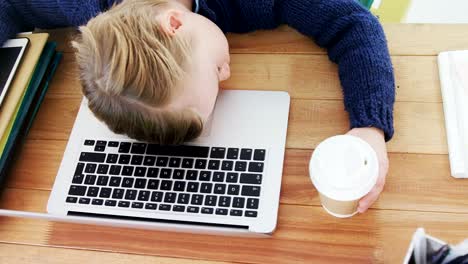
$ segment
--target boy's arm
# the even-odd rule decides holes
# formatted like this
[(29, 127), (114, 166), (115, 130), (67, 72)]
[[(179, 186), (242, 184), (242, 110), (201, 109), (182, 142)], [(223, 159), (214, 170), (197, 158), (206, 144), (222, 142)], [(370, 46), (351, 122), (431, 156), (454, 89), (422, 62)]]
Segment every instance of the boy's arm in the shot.
[(393, 70), (383, 30), (377, 19), (369, 12), (353, 0), (277, 0), (276, 12), (280, 21), (296, 29), (300, 32), (313, 38), (317, 44), (327, 49), (329, 57), (332, 61), (338, 64), (340, 78), (344, 93), (345, 108), (349, 113), (351, 128), (366, 127), (375, 127), (383, 130), (387, 142), (393, 135), (393, 107), (395, 94)]
[(6, 39), (13, 37), (17, 33), (21, 31), (34, 29), (35, 27), (42, 28), (51, 28), (71, 26), (78, 26), (85, 23), (90, 19), (99, 13), (106, 10), (115, 2), (119, 2), (119, 0), (32, 0), (28, 1), (20, 0), (0, 0), (0, 45), (2, 45)]

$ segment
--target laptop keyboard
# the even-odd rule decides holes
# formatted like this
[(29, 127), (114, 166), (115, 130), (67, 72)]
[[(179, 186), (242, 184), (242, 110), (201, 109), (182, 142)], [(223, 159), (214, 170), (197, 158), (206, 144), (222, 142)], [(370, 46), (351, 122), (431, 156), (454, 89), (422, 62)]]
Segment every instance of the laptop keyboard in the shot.
[(266, 153), (266, 149), (196, 146), (164, 146), (135, 142), (124, 142), (87, 139), (83, 144), (66, 201), (68, 203), (76, 203), (82, 205), (138, 209), (143, 210), (181, 213), (245, 217), (257, 217)]

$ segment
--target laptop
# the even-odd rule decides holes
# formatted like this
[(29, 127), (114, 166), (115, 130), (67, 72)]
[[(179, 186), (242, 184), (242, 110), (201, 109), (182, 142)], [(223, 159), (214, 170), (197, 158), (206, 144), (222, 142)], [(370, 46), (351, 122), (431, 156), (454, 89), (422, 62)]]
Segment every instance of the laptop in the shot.
[(48, 202), (47, 211), (55, 219), (68, 221), (129, 227), (226, 235), (259, 236), (271, 234), (276, 228), (287, 131), (290, 96), (285, 92), (222, 90), (219, 94), (214, 111), (201, 136), (195, 140), (179, 146), (165, 146), (137, 141), (122, 135), (115, 134), (94, 116), (83, 99), (73, 128)]

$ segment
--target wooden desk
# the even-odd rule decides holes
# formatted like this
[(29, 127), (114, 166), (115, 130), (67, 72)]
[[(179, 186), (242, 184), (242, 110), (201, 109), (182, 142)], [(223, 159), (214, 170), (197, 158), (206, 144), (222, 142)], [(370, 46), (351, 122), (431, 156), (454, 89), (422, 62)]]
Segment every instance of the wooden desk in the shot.
[[(390, 169), (385, 188), (379, 200), (366, 214), (343, 220), (332, 217), (321, 208), (317, 194), (309, 179), (307, 166), (312, 150), (320, 141), (330, 136), (346, 132), (348, 127), (347, 115), (344, 111), (336, 66), (329, 62), (325, 53), (306, 38), (287, 28), (238, 36), (229, 36), (232, 50), (232, 78), (221, 86), (231, 89), (288, 90), (292, 98), (278, 227), (271, 239), (248, 239), (101, 227), (12, 218), (0, 218), (0, 263), (132, 263), (223, 263), (227, 262), (250, 263), (401, 263), (413, 233), (417, 227), (425, 227), (428, 233), (451, 243), (457, 243), (468, 236), (468, 180), (456, 180), (450, 176), (436, 56), (439, 51), (454, 49), (468, 49), (468, 25), (385, 25), (397, 79), (397, 94), (395, 108), (395, 138), (389, 143)], [(4, 208), (45, 212), (49, 194), (81, 99), (73, 55), (67, 43), (70, 31), (53, 32), (52, 38), (58, 40), (65, 55), (27, 140), (10, 174), (10, 178), (0, 204)]]

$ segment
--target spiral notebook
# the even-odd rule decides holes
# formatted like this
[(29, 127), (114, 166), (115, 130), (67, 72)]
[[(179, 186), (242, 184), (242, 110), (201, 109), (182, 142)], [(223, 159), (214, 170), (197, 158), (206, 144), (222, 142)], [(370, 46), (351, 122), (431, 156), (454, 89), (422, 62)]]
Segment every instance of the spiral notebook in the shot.
[(450, 51), (440, 53), (438, 57), (439, 70), (444, 111), (447, 137), (448, 143), (449, 157), (452, 176), (458, 178), (468, 178), (468, 50), (464, 51)]

